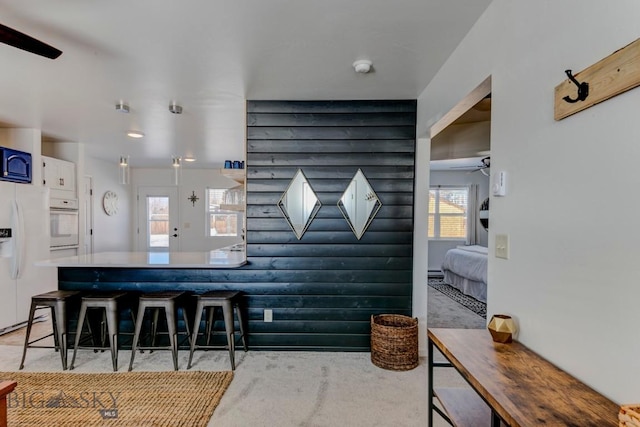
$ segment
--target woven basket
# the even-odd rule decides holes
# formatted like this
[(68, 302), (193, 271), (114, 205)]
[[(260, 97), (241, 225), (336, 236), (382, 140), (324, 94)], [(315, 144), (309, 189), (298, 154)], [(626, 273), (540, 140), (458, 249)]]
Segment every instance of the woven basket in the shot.
[(619, 419), (619, 427), (640, 427), (640, 405), (636, 404), (637, 405), (621, 405), (618, 417)]
[(381, 368), (400, 371), (414, 369), (418, 364), (418, 320), (407, 316), (391, 314), (382, 314), (380, 315), (371, 316), (371, 360), (373, 364)]

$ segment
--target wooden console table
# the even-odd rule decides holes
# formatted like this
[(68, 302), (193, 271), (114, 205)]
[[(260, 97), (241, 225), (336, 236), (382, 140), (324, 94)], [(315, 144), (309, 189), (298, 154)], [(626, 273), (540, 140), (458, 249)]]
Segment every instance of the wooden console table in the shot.
[[(433, 426), (433, 412), (437, 412), (454, 426), (500, 426), (500, 420), (511, 427), (524, 426), (566, 426), (595, 427), (618, 426), (618, 406), (586, 385), (541, 357), (520, 343), (502, 344), (494, 343), (489, 332), (483, 329), (430, 329), (428, 330), (429, 362), (429, 427)], [(474, 391), (464, 388), (433, 388), (433, 367), (453, 366), (471, 386)], [(444, 355), (449, 362), (434, 362), (434, 346)], [(434, 405), (434, 398), (438, 398), (444, 411)]]
[(15, 381), (0, 381), (0, 427), (7, 427), (7, 409), (6, 396), (13, 391), (17, 384)]

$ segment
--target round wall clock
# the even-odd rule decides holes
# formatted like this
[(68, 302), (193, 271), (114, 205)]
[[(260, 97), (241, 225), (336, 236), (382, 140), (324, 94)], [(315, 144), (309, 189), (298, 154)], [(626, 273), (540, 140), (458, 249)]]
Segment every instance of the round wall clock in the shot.
[(103, 208), (106, 214), (111, 216), (117, 213), (118, 207), (118, 197), (116, 193), (112, 191), (106, 191), (103, 197)]

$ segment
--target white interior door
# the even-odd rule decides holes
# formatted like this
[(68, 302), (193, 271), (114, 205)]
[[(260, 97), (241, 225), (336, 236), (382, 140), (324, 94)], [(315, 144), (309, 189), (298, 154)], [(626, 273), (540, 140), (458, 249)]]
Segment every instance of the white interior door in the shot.
[(84, 207), (83, 211), (84, 219), (83, 239), (84, 245), (84, 254), (93, 254), (93, 201), (92, 180), (92, 176), (84, 176)]
[(180, 251), (178, 207), (178, 192), (176, 187), (139, 187), (137, 201), (138, 221), (138, 248), (143, 251), (152, 252)]

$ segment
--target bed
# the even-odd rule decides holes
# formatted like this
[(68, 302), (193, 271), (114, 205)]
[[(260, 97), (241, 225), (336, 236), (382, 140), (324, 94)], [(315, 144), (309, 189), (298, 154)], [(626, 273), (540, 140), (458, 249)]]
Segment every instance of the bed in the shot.
[(487, 297), (487, 266), (488, 250), (485, 246), (471, 245), (469, 246), (459, 246), (446, 252), (442, 266), (442, 270), (444, 275), (444, 283), (449, 284), (464, 293), (478, 300), (486, 303)]

